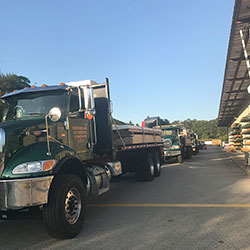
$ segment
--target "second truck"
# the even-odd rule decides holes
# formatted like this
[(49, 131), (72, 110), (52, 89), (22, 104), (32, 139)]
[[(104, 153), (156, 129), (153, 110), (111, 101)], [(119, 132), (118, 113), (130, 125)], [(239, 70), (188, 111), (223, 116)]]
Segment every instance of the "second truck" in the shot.
[(184, 159), (184, 158), (189, 159), (192, 157), (193, 151), (192, 136), (189, 130), (184, 127), (184, 126), (180, 124), (164, 125), (160, 123), (163, 121), (159, 116), (155, 116), (157, 117), (148, 117), (143, 121), (142, 126), (147, 127), (152, 127), (163, 130), (162, 131), (162, 139), (164, 143), (164, 160), (171, 159), (169, 158), (174, 158), (179, 162), (177, 163), (182, 163)]
[(184, 159), (184, 158), (189, 159), (192, 157), (192, 146), (190, 136), (190, 134), (188, 130), (179, 125), (162, 125), (161, 128), (163, 132), (162, 136), (164, 144), (164, 159), (166, 160), (170, 158), (175, 158), (179, 162), (177, 163), (182, 163)]

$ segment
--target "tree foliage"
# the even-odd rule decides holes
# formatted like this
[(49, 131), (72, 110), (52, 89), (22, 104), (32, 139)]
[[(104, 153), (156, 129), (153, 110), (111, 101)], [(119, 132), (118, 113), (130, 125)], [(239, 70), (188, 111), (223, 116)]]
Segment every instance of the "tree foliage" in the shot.
[(209, 120), (200, 120), (192, 119), (194, 120), (188, 119), (178, 123), (185, 125), (183, 126), (189, 129), (195, 133), (198, 134), (200, 139), (217, 139), (226, 140), (227, 138), (227, 128), (225, 127), (218, 127), (218, 121), (217, 119)]
[(169, 125), (170, 123), (168, 119), (161, 119), (160, 117), (159, 121), (159, 125)]
[(161, 119), (160, 117), (156, 117), (159, 119), (156, 119), (152, 122), (147, 124), (148, 127), (151, 128), (155, 127), (156, 126), (169, 125), (170, 123), (168, 119)]
[[(18, 76), (15, 74), (4, 74), (0, 73), (0, 96), (1, 96), (7, 93), (11, 92), (15, 90), (22, 89), (26, 87), (30, 87), (30, 80), (26, 77), (22, 76)], [(2, 121), (3, 111), (3, 103), (0, 103), (0, 121)]]
[(126, 125), (128, 124), (124, 122), (117, 119), (113, 118), (113, 124), (116, 125)]
[(134, 123), (130, 120), (128, 124), (129, 125), (135, 126), (134, 125)]
[(15, 74), (1, 74), (0, 72), (0, 94), (1, 96), (7, 93), (11, 92), (15, 90), (21, 89), (26, 87), (30, 87), (30, 81), (27, 77), (21, 76), (19, 76)]

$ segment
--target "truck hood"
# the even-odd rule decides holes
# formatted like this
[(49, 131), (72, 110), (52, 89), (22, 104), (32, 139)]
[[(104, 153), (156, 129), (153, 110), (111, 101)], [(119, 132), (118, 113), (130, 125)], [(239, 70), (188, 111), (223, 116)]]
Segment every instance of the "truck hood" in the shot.
[[(11, 121), (0, 123), (0, 128), (4, 130), (5, 134), (5, 143), (2, 150), (1, 154), (1, 158), (4, 158), (5, 164), (13, 157), (13, 155), (21, 149), (29, 145), (40, 141), (46, 141), (45, 123), (44, 119), (40, 117), (39, 118), (26, 120), (21, 120)], [(34, 134), (35, 131), (43, 131), (39, 136), (35, 135)], [(4, 141), (3, 137), (0, 139)], [(3, 143), (4, 142), (0, 142), (2, 145)]]
[(0, 128), (4, 129), (5, 133), (8, 134), (12, 132), (15, 132), (16, 130), (25, 129), (29, 130), (29, 127), (33, 126), (37, 126), (43, 124), (45, 128), (45, 122), (44, 118), (39, 117), (39, 118), (23, 120), (16, 120), (4, 122), (0, 123)]

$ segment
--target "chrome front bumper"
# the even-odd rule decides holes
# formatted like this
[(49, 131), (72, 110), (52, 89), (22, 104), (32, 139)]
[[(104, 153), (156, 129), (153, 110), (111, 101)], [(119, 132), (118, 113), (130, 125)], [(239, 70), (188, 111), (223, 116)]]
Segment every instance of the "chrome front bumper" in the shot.
[(53, 176), (45, 176), (47, 177), (32, 178), (24, 179), (4, 180), (0, 180), (0, 210), (15, 209), (39, 205), (46, 204), (48, 200), (48, 195), (51, 183), (53, 179)]
[(181, 154), (181, 151), (179, 150), (176, 150), (172, 151), (164, 151), (164, 157), (172, 157), (177, 156)]

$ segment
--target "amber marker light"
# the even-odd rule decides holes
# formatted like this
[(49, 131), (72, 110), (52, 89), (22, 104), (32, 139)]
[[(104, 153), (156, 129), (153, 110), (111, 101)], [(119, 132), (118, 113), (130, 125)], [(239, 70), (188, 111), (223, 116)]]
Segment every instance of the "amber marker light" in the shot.
[(31, 88), (36, 88), (36, 86), (34, 85), (32, 85)]
[(45, 84), (43, 84), (42, 87), (47, 87), (47, 85)]
[(92, 114), (88, 114), (87, 117), (87, 119), (92, 120), (93, 119), (93, 115)]
[(34, 131), (33, 134), (34, 136), (38, 136), (37, 137), (42, 135), (43, 134), (39, 131)]
[(65, 83), (61, 83), (58, 85), (62, 86), (66, 84)]
[(55, 160), (46, 160), (48, 161), (44, 161), (42, 165), (42, 169), (43, 171), (47, 171), (52, 169), (55, 163)]

